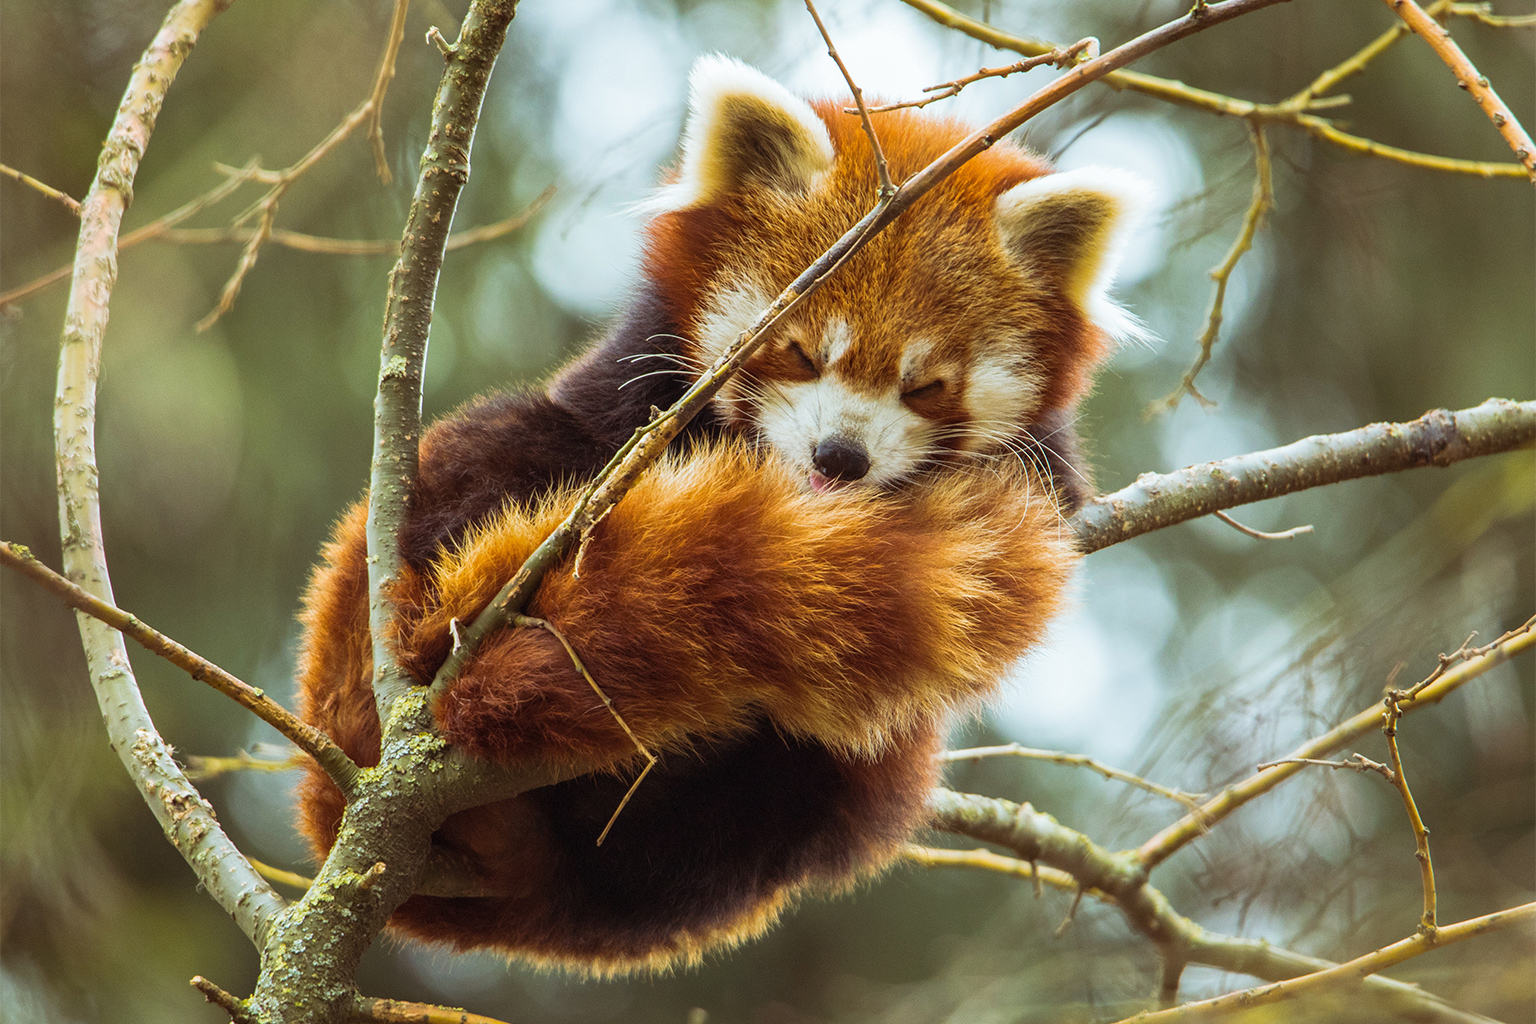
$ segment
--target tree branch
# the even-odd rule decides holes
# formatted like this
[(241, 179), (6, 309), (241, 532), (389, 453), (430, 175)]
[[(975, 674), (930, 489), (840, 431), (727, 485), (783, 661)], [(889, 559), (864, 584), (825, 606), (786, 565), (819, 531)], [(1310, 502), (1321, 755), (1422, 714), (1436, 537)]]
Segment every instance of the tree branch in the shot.
[[(1386, 712), (1378, 702), (1323, 735), (1314, 738), (1253, 776), (1224, 790), (1193, 813), (1164, 829), (1141, 846), (1136, 855), (1150, 870), (1244, 804), (1269, 791), (1304, 768), (1310, 760), (1318, 759), (1383, 726)], [(1536, 617), (1450, 669), (1442, 664), (1427, 684), (1412, 691), (1412, 699), (1399, 701), (1405, 713), (1436, 703), (1460, 686), (1536, 645)]]
[(74, 215), (78, 217), (80, 213), (80, 203), (65, 193), (27, 174), (4, 164), (0, 164), (0, 173), (13, 179), (57, 201), (63, 205)]
[(1522, 905), (1415, 935), (1345, 963), (1289, 980), (1126, 1019), (1118, 1024), (1179, 1024), (1225, 1017), (1234, 1011), (1272, 1004), (1352, 983), (1378, 981), (1375, 973), (1428, 951), (1504, 928), (1536, 920), (1536, 902)]
[(1419, 35), (1454, 73), (1458, 86), (1469, 93), (1506, 141), (1532, 180), (1536, 183), (1536, 145), (1508, 107), (1493, 88), (1486, 76), (1482, 75), (1451, 38), (1448, 30), (1436, 21), (1412, 0), (1383, 0), (1413, 32)]
[(421, 379), (439, 274), (458, 198), (470, 175), (470, 153), (485, 88), (516, 6), (516, 0), (504, 0), (495, 4), (473, 4), (461, 30), (459, 43), (445, 54), (445, 68), (435, 101), (429, 142), (421, 158), (418, 180), (403, 234), (402, 250), (389, 279), (377, 397), (367, 530), (369, 589), (369, 623), (373, 641), (374, 688), (380, 723), (387, 723), (393, 702), (410, 684), (386, 641), (394, 611), (387, 595), (401, 569), (398, 535), (406, 520), (417, 473), (421, 407)]
[[(202, 30), (231, 0), (180, 0), (172, 8), (135, 68), (103, 147), (96, 176), (81, 206), (81, 226), (62, 338), (54, 418), (63, 558), (67, 577), (100, 600), (113, 603), (101, 528), (94, 426), (96, 390), (109, 301), (116, 274), (117, 237), (123, 213), (131, 201), (134, 178), (167, 91)], [(285, 904), (251, 867), (218, 824), (211, 809), (182, 774), (144, 706), (128, 660), (122, 634), (94, 618), (79, 613), (78, 624), (93, 685), (111, 743), (169, 839), (193, 869), (200, 882), (249, 937), (258, 941)]]
[[(117, 251), (122, 251), (159, 236), (175, 225), (232, 194), (247, 180), (252, 180), (259, 171), (254, 159), (244, 168), (225, 174), (225, 180), (207, 192), (165, 215), (123, 236), (118, 240)], [(0, 294), (0, 309), (22, 300), (51, 285), (70, 277), (73, 271), (73, 263), (63, 265), (25, 284)]]
[[(1019, 857), (1016, 868), (1006, 863), (1010, 858), (959, 851), (904, 850), (908, 859), (934, 866), (967, 866), (1031, 877), (1111, 903), (1120, 909), (1132, 926), (1155, 945), (1166, 963), (1199, 963), (1276, 982), (1335, 967), (1331, 962), (1300, 955), (1265, 942), (1215, 934), (1175, 911), (1165, 895), (1147, 883), (1147, 871), (1130, 852), (1110, 853), (1081, 833), (1064, 826), (1029, 805), (938, 788), (930, 794), (930, 808), (939, 829), (1012, 849)], [(1383, 978), (1370, 978), (1366, 990), (1390, 1008), (1416, 1020), (1486, 1024), (1487, 1018), (1460, 1010), (1418, 987)]]
[(1088, 502), (1071, 521), (1080, 551), (1087, 553), (1157, 530), (1229, 508), (1345, 480), (1374, 476), (1429, 465), (1446, 466), (1464, 459), (1528, 447), (1536, 441), (1536, 403), (1491, 399), (1470, 410), (1434, 410), (1407, 424), (1380, 423), (1339, 434), (1313, 436), (1282, 447), (1194, 466), (1167, 474), (1144, 474), (1128, 487)]
[(191, 677), (216, 689), (273, 727), (315, 759), (343, 792), (350, 792), (359, 768), (327, 735), (293, 715), (265, 694), (114, 605), (92, 595), (42, 564), (24, 547), (0, 541), (0, 564), (19, 572), (60, 597), (67, 605), (87, 614), (135, 640), (146, 649), (185, 670)]
[[(1306, 112), (1316, 108), (1315, 95), (1358, 70), (1403, 34), (1389, 31), (1354, 56), (1322, 76), (1306, 90), (1278, 104), (1258, 103), (1186, 85), (1182, 82), (1128, 70), (1104, 76), (1103, 82), (1116, 90), (1126, 89), (1167, 102), (1205, 110), (1214, 114), (1295, 124), (1312, 134), (1354, 152), (1384, 158), (1429, 169), (1472, 174), (1487, 177), (1524, 177), (1527, 171), (1519, 164), (1461, 160), (1404, 150), (1345, 133), (1324, 118)], [(902, 0), (937, 22), (995, 47), (1034, 57), (1059, 49), (1057, 44), (1014, 35), (967, 17), (938, 0)], [(1445, 0), (1441, 0), (1431, 10), (1449, 8)]]
[(1196, 807), (1205, 794), (1193, 794), (1163, 786), (1129, 772), (1103, 763), (1086, 755), (1066, 752), (1028, 748), (1016, 743), (1002, 745), (945, 751), (938, 756), (943, 764), (966, 760), (974, 761), (988, 757), (1011, 756), (1087, 768), (1096, 772), (1111, 780), (1117, 780), (1192, 808)]

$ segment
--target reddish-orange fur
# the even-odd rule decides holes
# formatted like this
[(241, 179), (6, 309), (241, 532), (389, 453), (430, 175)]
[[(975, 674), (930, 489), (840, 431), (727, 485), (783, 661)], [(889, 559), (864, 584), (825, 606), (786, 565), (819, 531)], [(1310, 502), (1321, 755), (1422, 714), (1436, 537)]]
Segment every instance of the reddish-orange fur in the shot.
[[(686, 964), (763, 932), (802, 892), (839, 891), (883, 868), (922, 820), (947, 713), (985, 699), (1002, 669), (1037, 640), (1056, 609), (1074, 558), (1053, 495), (1072, 500), (1069, 417), (1105, 340), (1046, 262), (1005, 249), (996, 221), (999, 195), (1049, 170), (1040, 160), (1003, 143), (971, 162), (861, 251), (779, 331), (746, 368), (760, 383), (807, 372), (787, 346), (838, 319), (857, 337), (845, 376), (887, 380), (890, 399), (935, 424), (965, 420), (966, 367), (998, 354), (1000, 330), (1039, 391), (997, 430), (996, 448), (945, 461), (938, 450), (886, 490), (852, 486), (815, 495), (758, 437), (754, 404), (730, 393), (693, 423), (688, 445), (648, 473), (599, 526), (580, 560), (553, 569), (527, 610), (561, 630), (632, 729), (661, 757), (600, 848), (593, 844), (638, 767), (633, 745), (552, 636), (538, 629), (508, 629), (488, 639), (435, 709), (445, 737), (487, 759), (580, 766), (593, 774), (448, 818), (433, 840), (474, 875), (478, 897), (413, 896), (391, 919), (397, 933), (462, 948), (482, 947), (600, 974)], [(751, 109), (729, 129), (749, 143), (706, 179), (725, 189), (666, 209), (648, 227), (644, 284), (625, 322), (542, 391), (489, 396), (431, 427), (422, 440), (420, 473), (401, 542), (409, 567), (395, 592), (395, 649), (416, 680), (429, 682), (450, 649), (452, 622), (469, 622), (570, 508), (576, 491), (648, 415), (681, 395), (687, 376), (631, 377), (660, 366), (696, 365), (712, 298), (743, 283), (780, 289), (864, 213), (877, 187), (864, 135), (834, 104), (816, 104), (836, 157), (812, 188), (779, 187), (754, 175)], [(367, 625), (365, 510), (359, 505), (342, 520), (306, 595), (300, 677), (303, 712), (364, 766), (379, 759)], [(925, 165), (966, 133), (957, 123), (904, 112), (880, 118), (882, 143), (898, 180)], [(339, 791), (313, 766), (302, 786), (300, 824), (318, 856), (330, 850), (344, 806)], [(896, 393), (891, 363), (911, 337), (943, 349), (945, 387), (913, 397)], [(1034, 450), (1053, 482), (998, 453)]]
[[(835, 315), (849, 322), (860, 337), (927, 336), (953, 348), (957, 365), (969, 362), (970, 346), (1002, 325), (1030, 332), (1044, 386), (1036, 414), (1069, 408), (1084, 394), (1107, 345), (1103, 333), (1049, 282), (1022, 275), (1000, 246), (993, 218), (997, 197), (1016, 184), (1050, 172), (1043, 159), (1004, 141), (967, 162), (910, 211), (874, 238), (801, 306), (777, 334), (779, 340)], [(766, 188), (745, 192), (726, 204), (712, 204), (669, 213), (654, 220), (648, 230), (644, 271), (690, 336), (712, 293), (739, 273), (772, 281), (771, 293), (787, 285), (868, 211), (878, 187), (869, 145), (857, 117), (843, 114), (844, 101), (818, 101), (811, 104), (826, 124), (836, 152), (829, 186), (793, 198)], [(964, 123), (913, 111), (879, 114), (876, 128), (894, 180), (901, 181), (917, 172), (969, 133)], [(777, 347), (771, 342), (745, 369), (775, 380), (772, 363)]]
[[(974, 706), (1006, 664), (1035, 640), (1057, 605), (1072, 559), (1054, 506), (1023, 471), (946, 475), (900, 493), (804, 494), (783, 467), (740, 446), (723, 446), (658, 466), (604, 521), (583, 556), (579, 579), (568, 562), (549, 575), (529, 610), (559, 627), (639, 738), (665, 757), (747, 734), (765, 716), (793, 739), (815, 740), (838, 753), (848, 776), (910, 815), (932, 781), (937, 722), (954, 706)], [(394, 926), (422, 937), (489, 945), (602, 970), (697, 959), (706, 949), (754, 935), (770, 924), (801, 883), (835, 889), (889, 861), (907, 826), (871, 830), (836, 865), (696, 928), (638, 941), (592, 939), (573, 957), (571, 935), (547, 931), (559, 913), (526, 895), (550, 881), (549, 837), (526, 801), (511, 801), (450, 818), (440, 841), (473, 852), (502, 900), (415, 899), (395, 915)], [(449, 740), (491, 758), (625, 768), (636, 759), (633, 746), (552, 637), (538, 629), (515, 629), (493, 636), (437, 708), (440, 725)], [(307, 596), (301, 678), (305, 717), (333, 734), (360, 764), (377, 763), (378, 738), (364, 621), (363, 507), (345, 517)], [(395, 595), (399, 613), (398, 652), (417, 680), (428, 682), (451, 644), (449, 622), (470, 620), (568, 510), (574, 494), (565, 489), (530, 509), (511, 506), (435, 566), (428, 579), (411, 572)], [(333, 785), (316, 769), (304, 781), (302, 827), (321, 854), (332, 844), (343, 803)], [(920, 756), (879, 759), (892, 746)]]

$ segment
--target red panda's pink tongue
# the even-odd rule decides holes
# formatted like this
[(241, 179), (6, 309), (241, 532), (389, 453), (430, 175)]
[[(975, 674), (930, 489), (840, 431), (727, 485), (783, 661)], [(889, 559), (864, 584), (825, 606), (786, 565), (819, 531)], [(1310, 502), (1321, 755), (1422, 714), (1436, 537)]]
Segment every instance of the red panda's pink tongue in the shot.
[(812, 468), (808, 477), (811, 490), (816, 493), (825, 493), (843, 486), (844, 482), (827, 476)]

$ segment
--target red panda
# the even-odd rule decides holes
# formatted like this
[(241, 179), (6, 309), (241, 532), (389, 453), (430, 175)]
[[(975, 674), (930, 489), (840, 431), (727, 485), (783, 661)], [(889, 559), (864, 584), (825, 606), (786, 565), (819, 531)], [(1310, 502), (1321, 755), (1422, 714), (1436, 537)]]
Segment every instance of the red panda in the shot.
[[(595, 841), (637, 769), (634, 747), (548, 632), (508, 629), (490, 639), (434, 709), (445, 737), (482, 757), (598, 767), (604, 770), (448, 818), (433, 842), (473, 877), (474, 896), (415, 895), (391, 919), (397, 934), (602, 974), (683, 966), (763, 932), (803, 892), (840, 890), (883, 869), (922, 821), (948, 712), (985, 698), (1000, 671), (1036, 640), (1057, 608), (1074, 559), (1060, 517), (1081, 495), (1069, 421), (1110, 334), (1134, 331), (1134, 321), (1105, 297), (1117, 245), (1138, 198), (1131, 179), (1107, 172), (1053, 174), (1041, 159), (1002, 143), (969, 163), (856, 255), (776, 333), (594, 533), (575, 576), (569, 563), (550, 573), (528, 609), (562, 631), (629, 725), (661, 758), (599, 847)], [(408, 568), (395, 592), (394, 647), (415, 679), (428, 682), (449, 651), (453, 621), (469, 621), (569, 509), (576, 493), (655, 407), (666, 407), (776, 293), (867, 210), (877, 186), (865, 135), (838, 102), (807, 103), (741, 63), (712, 56), (696, 64), (681, 164), (651, 203), (640, 294), (613, 333), (539, 390), (498, 394), (473, 402), (427, 430), (402, 545)], [(302, 712), (365, 766), (379, 759), (366, 610), (365, 506), (342, 519), (305, 596), (300, 673)], [(877, 116), (882, 145), (897, 180), (916, 171), (967, 134), (957, 122), (903, 111)], [(300, 787), (300, 826), (319, 857), (334, 843), (344, 800), (313, 766)]]

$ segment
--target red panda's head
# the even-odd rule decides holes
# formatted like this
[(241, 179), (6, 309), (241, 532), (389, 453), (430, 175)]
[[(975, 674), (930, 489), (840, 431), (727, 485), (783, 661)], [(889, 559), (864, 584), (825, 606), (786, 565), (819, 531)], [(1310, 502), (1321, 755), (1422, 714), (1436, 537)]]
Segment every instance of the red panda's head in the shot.
[[(929, 466), (1003, 453), (1031, 423), (1076, 404), (1111, 337), (1136, 334), (1140, 324), (1107, 296), (1121, 241), (1142, 203), (1143, 188), (1133, 176), (1104, 168), (1053, 173), (1044, 160), (1004, 141), (969, 162), (859, 251), (776, 331), (715, 400), (726, 421), (767, 441), (817, 490), (847, 482), (891, 487)], [(877, 194), (876, 172), (859, 119), (838, 102), (805, 102), (762, 74), (732, 59), (705, 56), (695, 65), (681, 164), (650, 206), (658, 214), (648, 227), (645, 273), (685, 336), (685, 351), (706, 366), (804, 269), (870, 208)], [(893, 180), (909, 177), (970, 133), (955, 120), (905, 110), (873, 115)]]

